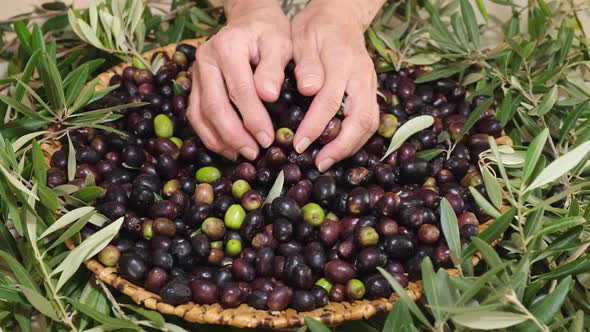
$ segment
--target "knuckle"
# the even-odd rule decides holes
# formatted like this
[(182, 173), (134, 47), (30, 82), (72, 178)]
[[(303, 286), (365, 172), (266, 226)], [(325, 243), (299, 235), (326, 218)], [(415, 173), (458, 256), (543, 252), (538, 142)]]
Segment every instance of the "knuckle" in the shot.
[(241, 81), (234, 84), (229, 85), (228, 87), (228, 91), (230, 99), (235, 102), (248, 96), (251, 91), (251, 85), (244, 81)]
[(330, 95), (326, 95), (323, 101), (324, 106), (327, 111), (330, 112), (334, 113), (338, 111), (341, 105), (342, 101), (342, 99), (333, 94), (328, 94)]
[(376, 131), (379, 125), (379, 119), (378, 115), (374, 114), (374, 112), (368, 112), (366, 113), (362, 113), (359, 115), (358, 122), (359, 125), (364, 132), (372, 132)]
[(207, 98), (203, 98), (201, 102), (201, 111), (205, 117), (206, 117), (213, 114), (223, 107), (222, 106), (221, 103), (218, 102)]

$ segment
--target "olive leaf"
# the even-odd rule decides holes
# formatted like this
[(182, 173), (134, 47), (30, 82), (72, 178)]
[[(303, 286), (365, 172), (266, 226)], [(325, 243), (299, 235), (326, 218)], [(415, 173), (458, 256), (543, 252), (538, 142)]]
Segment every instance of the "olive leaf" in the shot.
[(304, 319), (306, 324), (310, 330), (312, 332), (330, 332), (330, 329), (315, 319), (305, 315)]
[(282, 191), (284, 184), (284, 172), (280, 171), (276, 178), (274, 183), (269, 192), (264, 202), (264, 204), (270, 204), (275, 198), (279, 197)]
[(523, 170), (521, 181), (526, 184), (527, 183), (535, 168), (540, 157), (547, 140), (549, 136), (549, 132), (548, 128), (546, 128), (534, 138), (527, 149)]
[(433, 125), (434, 121), (434, 117), (427, 115), (422, 115), (411, 119), (398, 128), (391, 140), (390, 144), (381, 160), (385, 160), (390, 154), (394, 152), (409, 138), (413, 135)]
[(568, 172), (584, 159), (590, 151), (590, 141), (582, 144), (555, 160), (544, 169), (526, 189), (527, 192), (540, 187), (552, 182)]
[(481, 166), (480, 168), (482, 175), (487, 194), (495, 208), (500, 209), (502, 205), (502, 200), (503, 192), (501, 187), (493, 174), (490, 171), (487, 167)]
[(103, 248), (107, 246), (117, 233), (125, 218), (122, 217), (90, 236), (74, 249), (68, 255), (60, 265), (53, 271), (53, 275), (60, 274), (56, 287), (57, 290), (64, 286), (66, 282), (70, 279), (84, 261), (98, 254)]
[(58, 321), (59, 319), (57, 314), (54, 309), (52, 305), (47, 299), (47, 298), (35, 290), (25, 287), (27, 286), (19, 285), (19, 289), (24, 295), (32, 306), (41, 313), (46, 316), (54, 320)]
[(501, 214), (493, 205), (488, 202), (486, 198), (479, 193), (479, 191), (472, 186), (470, 186), (469, 189), (470, 192), (475, 201), (486, 213), (494, 218), (497, 218), (501, 216)]
[(456, 265), (460, 265), (461, 253), (461, 246), (459, 229), (458, 224), (457, 217), (452, 207), (446, 198), (442, 198), (440, 202), (440, 220), (441, 226), (444, 236), (449, 248), (453, 261)]
[(377, 267), (377, 269), (384, 277), (389, 283), (400, 299), (400, 302), (403, 302), (408, 308), (420, 321), (424, 325), (432, 327), (429, 321), (416, 304), (408, 295), (405, 290), (393, 276), (381, 267)]
[(76, 168), (76, 152), (68, 132), (67, 136), (68, 140), (68, 151), (67, 166), (67, 170), (68, 180), (71, 181), (75, 178)]
[(17, 152), (33, 139), (37, 137), (45, 134), (49, 132), (47, 131), (36, 131), (20, 137), (15, 141), (12, 143), (12, 147), (15, 152)]
[(39, 238), (41, 239), (49, 235), (62, 228), (67, 226), (91, 212), (95, 210), (94, 207), (81, 207), (70, 211), (62, 216), (54, 223), (43, 232)]
[(483, 311), (485, 312), (470, 313), (466, 313), (453, 316), (452, 319), (455, 323), (469, 328), (481, 330), (491, 330), (507, 328), (521, 323), (529, 319), (527, 315), (509, 312), (493, 311)]
[(548, 94), (545, 94), (539, 103), (538, 107), (535, 108), (528, 112), (532, 115), (542, 116), (548, 113), (552, 109), (555, 104), (557, 100), (558, 94), (558, 85), (554, 85), (551, 89)]

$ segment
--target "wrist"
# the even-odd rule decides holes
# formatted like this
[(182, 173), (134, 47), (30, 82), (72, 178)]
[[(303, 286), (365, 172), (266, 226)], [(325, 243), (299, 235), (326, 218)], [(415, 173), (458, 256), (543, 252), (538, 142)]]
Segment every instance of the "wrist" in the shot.
[(331, 9), (338, 8), (347, 11), (355, 20), (363, 32), (367, 29), (380, 9), (382, 7), (386, 0), (312, 0), (311, 3), (316, 3), (330, 8)]
[(233, 17), (246, 13), (253, 11), (264, 9), (280, 9), (279, 0), (224, 0), (224, 12), (229, 21)]

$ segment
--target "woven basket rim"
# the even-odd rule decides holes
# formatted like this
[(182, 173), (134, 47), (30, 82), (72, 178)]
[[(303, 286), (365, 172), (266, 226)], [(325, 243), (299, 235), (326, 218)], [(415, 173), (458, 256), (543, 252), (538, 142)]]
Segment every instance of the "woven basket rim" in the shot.
[[(162, 302), (160, 296), (149, 291), (119, 276), (116, 267), (105, 267), (95, 259), (91, 259), (85, 262), (86, 267), (93, 272), (98, 279), (130, 297), (133, 301), (146, 307), (164, 314), (174, 315), (192, 323), (225, 325), (242, 328), (294, 329), (305, 325), (304, 317), (312, 317), (327, 325), (335, 325), (347, 321), (354, 320), (367, 319), (379, 312), (389, 311), (400, 297), (395, 293), (389, 298), (383, 298), (372, 300), (362, 300), (351, 302), (330, 302), (324, 307), (308, 312), (298, 312), (292, 309), (280, 311), (268, 311), (254, 309), (246, 304), (242, 304), (236, 308), (225, 309), (217, 303), (212, 305), (200, 305), (190, 302), (186, 304), (175, 306)], [(107, 87), (112, 76), (120, 73), (130, 64), (122, 63), (97, 76), (98, 82), (96, 89), (101, 90)], [(409, 281), (406, 293), (413, 301), (419, 300), (424, 291), (422, 280)], [(41, 146), (44, 153), (46, 165), (50, 168), (49, 163), (51, 155), (60, 148), (60, 143), (56, 141), (45, 140)], [(165, 52), (171, 56), (179, 43), (175, 43), (146, 52), (143, 57), (149, 62), (155, 52)], [(206, 38), (184, 40), (180, 42), (192, 45), (197, 47), (204, 42)], [(75, 248), (76, 244), (71, 238), (64, 242), (71, 251)], [(481, 231), (490, 226), (495, 221), (491, 219), (479, 226)], [(471, 258), (474, 265), (478, 264), (482, 256), (478, 253)], [(460, 275), (459, 271), (453, 267), (446, 271), (452, 276)]]

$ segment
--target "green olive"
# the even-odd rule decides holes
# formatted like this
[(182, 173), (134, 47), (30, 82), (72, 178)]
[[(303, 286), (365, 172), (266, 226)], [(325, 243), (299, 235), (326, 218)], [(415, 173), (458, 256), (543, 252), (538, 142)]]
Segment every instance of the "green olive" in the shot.
[(225, 226), (231, 229), (240, 229), (246, 215), (244, 208), (239, 204), (232, 204), (228, 209), (225, 214), (224, 218)]
[(205, 219), (201, 227), (204, 233), (213, 241), (222, 239), (225, 233), (225, 227), (224, 223), (221, 219), (213, 217), (208, 217), (210, 218)]
[(147, 219), (143, 221), (142, 226), (142, 232), (143, 236), (147, 239), (151, 239), (154, 235), (153, 224), (153, 220), (149, 219)]
[(179, 180), (175, 179), (172, 179), (165, 183), (163, 187), (162, 192), (165, 196), (169, 196), (171, 195), (178, 190), (179, 190), (181, 185), (180, 184)]
[(221, 241), (214, 241), (210, 242), (210, 245), (212, 249), (222, 249), (223, 247), (223, 243), (224, 245), (223, 241), (219, 240)]
[(385, 138), (389, 138), (393, 137), (393, 136), (397, 130), (398, 125), (398, 121), (396, 116), (392, 114), (382, 114), (380, 118), (380, 125), (378, 130), (378, 134)]
[(356, 300), (360, 299), (364, 297), (366, 291), (365, 286), (359, 279), (350, 279), (347, 283), (346, 288), (346, 292), (349, 298)]
[(177, 137), (172, 137), (169, 139), (179, 147), (177, 148), (181, 148), (183, 144), (183, 140)]
[(173, 136), (174, 130), (174, 126), (172, 121), (167, 115), (163, 114), (158, 114), (154, 119), (154, 129), (157, 137), (167, 137), (169, 138)]
[(99, 253), (98, 258), (101, 263), (106, 266), (111, 267), (116, 266), (120, 257), (120, 252), (117, 247), (116, 247), (112, 245), (108, 245)]
[(211, 166), (206, 166), (197, 170), (196, 175), (196, 180), (200, 183), (207, 183), (211, 184), (217, 180), (221, 177), (221, 173), (219, 169), (215, 167)]
[(325, 278), (321, 278), (316, 281), (315, 285), (319, 286), (323, 288), (328, 292), (330, 292), (332, 288), (332, 283)]
[(232, 185), (232, 193), (233, 197), (237, 200), (241, 200), (242, 197), (248, 190), (252, 189), (251, 188), (250, 184), (246, 181), (242, 179), (240, 179), (235, 181)]
[(320, 226), (323, 224), (325, 217), (325, 213), (322, 207), (315, 203), (309, 203), (304, 205), (302, 209), (303, 217), (304, 220), (314, 226)]
[(236, 239), (229, 239), (231, 240), (227, 241), (225, 250), (228, 255), (234, 257), (238, 256), (241, 253), (242, 249), (242, 244), (240, 240)]

